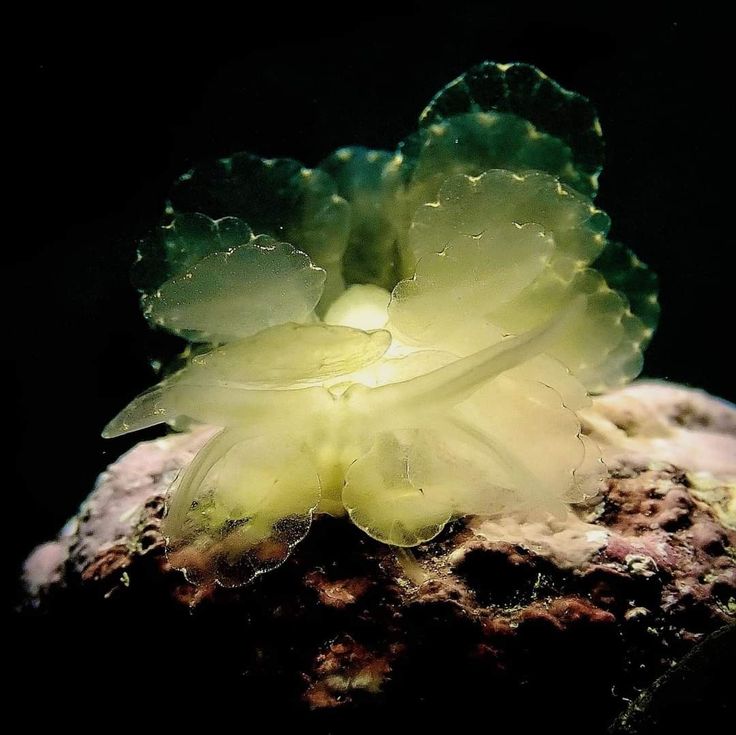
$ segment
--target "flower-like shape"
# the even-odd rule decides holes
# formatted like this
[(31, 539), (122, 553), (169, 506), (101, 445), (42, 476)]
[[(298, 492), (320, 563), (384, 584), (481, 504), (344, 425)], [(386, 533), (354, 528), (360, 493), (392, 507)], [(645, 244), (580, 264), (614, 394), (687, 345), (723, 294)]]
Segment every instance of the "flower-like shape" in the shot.
[[(144, 291), (144, 313), (153, 324), (213, 347), (192, 357), (185, 367), (133, 401), (104, 431), (110, 436), (184, 418), (222, 427), (173, 484), (164, 526), (172, 561), (192, 579), (238, 585), (281, 563), (307, 532), (314, 512), (345, 515), (372, 537), (397, 546), (414, 546), (435, 537), (453, 516), (515, 512), (555, 512), (594, 493), (605, 472), (597, 448), (581, 432), (575, 411), (589, 404), (588, 393), (628, 381), (640, 371), (642, 352), (656, 321), (651, 278), (624, 250), (607, 242), (609, 219), (591, 203), (600, 166), (591, 159), (600, 133), (594, 114), (577, 115), (569, 136), (512, 112), (514, 103), (527, 111), (536, 95), (570, 111), (584, 103), (528, 66), (483, 64), (448, 86), (421, 115), (427, 126), (394, 153), (342, 148), (312, 172), (292, 162), (264, 161), (242, 154), (182, 177), (170, 201), (173, 218), (145, 245), (143, 265), (156, 252), (161, 283)], [(176, 213), (183, 202), (198, 214)]]

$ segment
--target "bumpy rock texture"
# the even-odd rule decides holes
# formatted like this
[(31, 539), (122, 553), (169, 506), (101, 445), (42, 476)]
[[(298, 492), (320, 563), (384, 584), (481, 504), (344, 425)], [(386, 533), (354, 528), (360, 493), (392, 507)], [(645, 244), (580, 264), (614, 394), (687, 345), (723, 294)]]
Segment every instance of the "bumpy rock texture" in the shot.
[[(702, 393), (664, 384), (640, 383), (598, 399), (583, 428), (603, 445), (611, 475), (597, 500), (563, 519), (469, 519), (457, 522), (408, 557), (367, 538), (348, 522), (318, 517), (306, 539), (284, 565), (245, 588), (193, 587), (168, 565), (159, 528), (167, 486), (209, 436), (208, 428), (139, 444), (106, 471), (77, 515), (56, 540), (37, 548), (26, 561), (27, 612), (94, 630), (120, 631), (117, 648), (100, 650), (98, 634), (73, 644), (73, 655), (92, 679), (102, 660), (117, 672), (117, 682), (141, 682), (141, 672), (196, 693), (237, 689), (239, 700), (261, 708), (278, 703), (279, 711), (332, 727), (385, 723), (398, 712), (410, 713), (416, 725), (430, 725), (434, 718), (484, 708), (494, 720), (513, 716), (521, 729), (566, 722), (567, 732), (600, 732), (644, 690), (644, 698), (619, 719), (616, 732), (658, 732), (649, 699), (671, 716), (672, 708), (659, 700), (677, 685), (649, 687), (711, 634), (736, 620), (736, 408)], [(717, 659), (725, 669), (733, 664), (733, 635), (720, 633)], [(711, 710), (721, 706), (718, 692), (700, 698)], [(699, 672), (702, 684), (720, 676)]]

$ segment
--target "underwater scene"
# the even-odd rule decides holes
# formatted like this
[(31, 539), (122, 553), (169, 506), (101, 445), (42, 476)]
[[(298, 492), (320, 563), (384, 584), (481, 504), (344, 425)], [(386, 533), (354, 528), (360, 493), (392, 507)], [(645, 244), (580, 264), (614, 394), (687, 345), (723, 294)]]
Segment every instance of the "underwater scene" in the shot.
[[(732, 674), (736, 661), (736, 404), (729, 341), (734, 313), (729, 286), (733, 263), (721, 163), (727, 67), (692, 63), (696, 48), (722, 49), (704, 27), (675, 18), (644, 22), (510, 18), (471, 2), (445, 20), (412, 3), (346, 27), (333, 18), (309, 35), (297, 25), (232, 46), (214, 36), (171, 55), (151, 29), (133, 56), (116, 44), (39, 42), (28, 71), (26, 136), (35, 140), (31, 168), (18, 176), (21, 221), (35, 223), (34, 248), (12, 256), (10, 281), (15, 305), (36, 293), (36, 304), (14, 326), (15, 486), (29, 504), (11, 536), (9, 611), (16, 643), (11, 666), (20, 701), (38, 695), (85, 718), (84, 705), (111, 707), (128, 688), (163, 702), (188, 691), (226, 717), (231, 702), (256, 717), (338, 733), (411, 726), (442, 733), (451, 722), (487, 722), (490, 729), (643, 735), (728, 726), (733, 720)], [(188, 708), (161, 709), (169, 724), (188, 721)]]

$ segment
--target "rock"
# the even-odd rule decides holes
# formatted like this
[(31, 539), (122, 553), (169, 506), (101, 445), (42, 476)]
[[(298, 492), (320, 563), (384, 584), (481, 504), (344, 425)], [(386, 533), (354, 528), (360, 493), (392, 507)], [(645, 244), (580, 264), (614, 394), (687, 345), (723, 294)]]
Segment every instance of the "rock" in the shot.
[(633, 467), (637, 461), (645, 467), (657, 462), (672, 464), (692, 473), (705, 472), (736, 483), (736, 409), (733, 404), (713, 397), (704, 392), (662, 382), (641, 382), (596, 398), (594, 408), (583, 412), (586, 422), (585, 430), (594, 436), (603, 447), (609, 464), (623, 463)]
[[(374, 541), (343, 520), (321, 517), (284, 565), (245, 588), (194, 587), (168, 565), (159, 528), (167, 486), (208, 437), (209, 428), (139, 444), (103, 473), (88, 500), (56, 540), (38, 547), (25, 562), (26, 615), (75, 621), (77, 631), (105, 630), (107, 640), (138, 625), (147, 642), (135, 663), (92, 642), (75, 644), (88, 678), (112, 655), (121, 681), (140, 681), (140, 667), (162, 660), (168, 683), (193, 692), (238, 690), (240, 698), (259, 708), (274, 705), (314, 726), (357, 728), (410, 711), (415, 726), (430, 727), (437, 717), (481, 707), (498, 719), (522, 717), (528, 729), (564, 723), (567, 732), (601, 733), (614, 718), (630, 732), (638, 717), (621, 715), (626, 706), (710, 634), (736, 619), (736, 486), (736, 408), (697, 391), (662, 384), (640, 383), (599, 398), (586, 416), (584, 429), (602, 445), (611, 473), (597, 501), (563, 518), (466, 519), (452, 523), (438, 538), (406, 555)], [(149, 677), (155, 687), (162, 677), (156, 665)]]

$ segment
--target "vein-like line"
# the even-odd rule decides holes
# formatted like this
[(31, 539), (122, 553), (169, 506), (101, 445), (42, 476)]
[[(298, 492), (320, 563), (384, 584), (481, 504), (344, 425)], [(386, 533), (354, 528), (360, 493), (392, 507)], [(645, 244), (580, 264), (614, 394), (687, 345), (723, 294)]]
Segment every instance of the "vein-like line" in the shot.
[(515, 337), (508, 339), (425, 374), (406, 381), (389, 384), (371, 389), (371, 401), (374, 408), (397, 410), (408, 406), (412, 408), (426, 404), (436, 406), (438, 402), (458, 403), (466, 398), (481, 386), (511, 368), (544, 352), (562, 336), (585, 307), (585, 299), (579, 296), (566, 308), (542, 326)]

